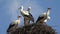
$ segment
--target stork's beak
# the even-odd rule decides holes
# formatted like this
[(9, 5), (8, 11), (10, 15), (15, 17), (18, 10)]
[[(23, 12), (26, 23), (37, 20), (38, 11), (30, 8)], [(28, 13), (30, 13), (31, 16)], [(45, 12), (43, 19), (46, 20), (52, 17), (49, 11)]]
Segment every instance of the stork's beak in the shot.
[(23, 7), (23, 5), (18, 8), (18, 9), (22, 9)]
[(18, 10), (22, 8), (20, 7), (19, 7)]
[(20, 15), (19, 17), (21, 17)]
[(49, 11), (51, 8), (48, 8)]
[(19, 19), (21, 16), (18, 16)]

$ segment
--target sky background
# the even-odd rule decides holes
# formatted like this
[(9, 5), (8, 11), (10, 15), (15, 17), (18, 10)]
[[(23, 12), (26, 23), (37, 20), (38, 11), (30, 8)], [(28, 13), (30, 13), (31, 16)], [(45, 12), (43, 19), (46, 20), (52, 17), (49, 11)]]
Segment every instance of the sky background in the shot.
[[(12, 21), (18, 18), (16, 17), (19, 15), (21, 15), (19, 12), (18, 8), (22, 5), (24, 6), (24, 10), (27, 10), (28, 7), (31, 6), (31, 12), (30, 10), (31, 13), (34, 17), (35, 21), (36, 21), (38, 17), (42, 12), (46, 12), (48, 7), (52, 8), (51, 9), (51, 11), (50, 15), (51, 19), (46, 23), (53, 28), (53, 30), (54, 28), (57, 33), (58, 34), (60, 34), (60, 17), (59, 19), (60, 15), (60, 0), (0, 0), (0, 34), (6, 34), (6, 31), (9, 26), (9, 25), (11, 22)], [(21, 17), (21, 22), (19, 26), (23, 26), (23, 17)]]

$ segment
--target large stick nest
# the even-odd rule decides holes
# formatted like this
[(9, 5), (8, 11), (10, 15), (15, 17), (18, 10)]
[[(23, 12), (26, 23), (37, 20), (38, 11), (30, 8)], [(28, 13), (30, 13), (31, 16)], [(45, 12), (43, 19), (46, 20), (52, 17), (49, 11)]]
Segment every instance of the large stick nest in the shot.
[(39, 25), (35, 23), (36, 24), (31, 24), (27, 26), (19, 27), (9, 32), (9, 33), (7, 31), (7, 34), (52, 34), (56, 34), (55, 30), (51, 27), (47, 25), (41, 24), (39, 24)]

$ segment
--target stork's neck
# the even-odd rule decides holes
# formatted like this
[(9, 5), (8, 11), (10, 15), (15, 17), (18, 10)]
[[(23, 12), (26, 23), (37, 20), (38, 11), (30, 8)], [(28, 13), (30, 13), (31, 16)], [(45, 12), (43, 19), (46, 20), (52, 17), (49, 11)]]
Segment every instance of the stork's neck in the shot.
[(23, 6), (21, 6), (20, 9), (20, 11), (23, 11)]
[(47, 15), (50, 15), (50, 10), (48, 10), (47, 13)]
[(22, 9), (19, 10), (22, 11), (23, 11), (23, 7)]
[(18, 18), (18, 23), (17, 24), (21, 23), (20, 22), (20, 18)]
[(50, 11), (49, 9), (48, 12)]
[(17, 19), (20, 20), (20, 18)]

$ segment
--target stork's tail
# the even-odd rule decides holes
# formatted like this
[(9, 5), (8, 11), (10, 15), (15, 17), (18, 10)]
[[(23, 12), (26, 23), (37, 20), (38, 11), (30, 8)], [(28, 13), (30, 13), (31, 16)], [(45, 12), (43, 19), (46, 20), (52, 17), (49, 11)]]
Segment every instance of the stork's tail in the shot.
[(9, 31), (9, 29), (7, 29), (7, 34)]

